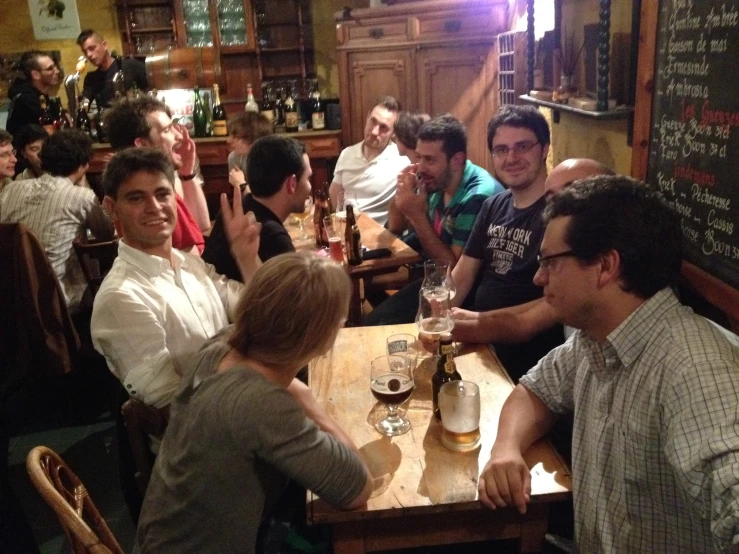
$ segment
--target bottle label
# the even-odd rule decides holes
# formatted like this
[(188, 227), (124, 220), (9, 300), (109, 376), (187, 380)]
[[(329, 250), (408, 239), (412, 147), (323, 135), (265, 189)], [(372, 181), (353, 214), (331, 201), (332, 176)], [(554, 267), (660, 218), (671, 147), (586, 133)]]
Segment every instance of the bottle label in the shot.
[(312, 126), (314, 130), (321, 130), (325, 128), (325, 114), (322, 112), (314, 112), (312, 115)]
[(228, 134), (226, 121), (220, 120), (214, 120), (212, 124), (213, 134), (215, 136), (227, 136)]
[(454, 348), (453, 343), (450, 343), (446, 344), (442, 343), (441, 345), (440, 343), (440, 354), (443, 355), (454, 354)]
[(454, 374), (456, 370), (456, 366), (454, 362), (451, 358), (448, 358), (444, 365), (444, 369), (447, 374)]
[(274, 110), (270, 109), (266, 110), (263, 110), (261, 113), (266, 117), (269, 122), (274, 122), (275, 118), (275, 114)]
[(285, 112), (285, 123), (287, 127), (292, 128), (297, 128), (299, 123), (298, 116), (297, 112)]

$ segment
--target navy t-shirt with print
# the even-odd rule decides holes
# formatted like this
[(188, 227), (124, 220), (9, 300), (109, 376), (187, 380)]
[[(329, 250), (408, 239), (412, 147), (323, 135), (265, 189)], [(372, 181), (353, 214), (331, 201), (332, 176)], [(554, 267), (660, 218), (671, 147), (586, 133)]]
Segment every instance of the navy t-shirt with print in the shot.
[[(529, 207), (522, 209), (515, 208), (510, 190), (485, 200), (464, 250), (465, 255), (482, 261), (482, 276), (475, 298), (474, 311), (486, 311), (524, 304), (542, 296), (542, 288), (532, 282), (538, 267), (537, 257), (545, 228), (542, 216), (546, 203), (544, 196)], [(495, 345), (497, 354), (512, 377), (516, 379), (535, 364), (538, 359), (563, 342), (562, 328), (558, 325), (524, 344)]]

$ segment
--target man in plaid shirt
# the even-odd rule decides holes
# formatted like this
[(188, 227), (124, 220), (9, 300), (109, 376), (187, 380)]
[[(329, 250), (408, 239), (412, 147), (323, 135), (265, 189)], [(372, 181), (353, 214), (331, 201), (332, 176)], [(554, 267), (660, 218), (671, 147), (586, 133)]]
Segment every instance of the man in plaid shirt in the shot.
[(545, 212), (546, 227), (535, 281), (543, 286), (545, 298), (561, 321), (578, 329), (566, 343), (551, 352), (524, 376), (503, 407), (496, 441), (479, 481), (480, 501), (489, 508), (516, 506), (523, 514), (530, 498), (530, 472), (521, 454), (548, 431), (559, 415), (574, 411), (572, 454), (576, 550), (586, 554), (736, 552), (739, 537), (739, 339), (679, 304), (671, 287), (678, 279), (682, 259), (680, 219), (659, 194), (627, 177), (598, 176), (578, 182), (555, 196)]

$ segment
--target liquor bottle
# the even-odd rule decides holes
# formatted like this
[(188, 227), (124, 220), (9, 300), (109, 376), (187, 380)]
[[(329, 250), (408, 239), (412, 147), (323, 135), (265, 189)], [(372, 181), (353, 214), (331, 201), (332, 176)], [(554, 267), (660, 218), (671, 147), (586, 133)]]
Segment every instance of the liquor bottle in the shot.
[[(284, 109), (285, 92), (284, 87), (279, 87), (275, 96), (274, 108), (275, 114), (275, 119), (274, 123), (275, 127), (275, 132), (278, 132), (278, 127), (284, 127)], [(284, 132), (284, 128), (282, 129)]]
[(361, 235), (355, 218), (352, 204), (346, 204), (346, 215), (345, 238), (347, 256), (347, 260), (350, 265), (358, 265), (362, 263), (362, 257)]
[(219, 85), (214, 83), (213, 88), (214, 101), (212, 113), (212, 127), (214, 136), (228, 136), (227, 123), (227, 119), (225, 110), (221, 102), (219, 92)]
[(314, 91), (311, 106), (311, 118), (312, 128), (315, 130), (321, 130), (325, 129), (325, 108), (320, 98), (320, 93), (317, 89)]
[(271, 86), (263, 86), (263, 92), (262, 96), (263, 100), (262, 105), (260, 112), (273, 124), (275, 123), (275, 115), (274, 96), (273, 91)]
[(327, 198), (325, 191), (322, 189), (317, 192), (314, 209), (314, 229), (316, 246), (320, 248), (329, 248), (328, 233), (325, 224), (325, 218), (329, 217)]
[(442, 385), (448, 382), (461, 380), (462, 378), (457, 369), (453, 358), (454, 354), (454, 350), (452, 336), (448, 332), (441, 335), (439, 346), (439, 356), (436, 371), (432, 377), (432, 394), (433, 412), (436, 419), (441, 422), (441, 413), (439, 408), (438, 399), (440, 389)]
[(49, 134), (53, 134), (55, 130), (54, 123), (54, 119), (52, 113), (51, 102), (51, 98), (48, 99), (43, 96), (41, 98), (41, 107), (42, 111), (39, 119), (39, 123)]
[(108, 139), (107, 134), (107, 130), (105, 124), (105, 109), (100, 95), (98, 95), (95, 100), (97, 108), (97, 112), (94, 119), (96, 131), (97, 141), (101, 143), (107, 143)]
[(195, 87), (194, 91), (195, 95), (193, 110), (193, 119), (194, 133), (196, 137), (203, 137), (207, 136), (207, 119), (198, 87)]
[(284, 106), (284, 116), (286, 131), (289, 132), (297, 132), (299, 129), (299, 117), (297, 105), (291, 93), (288, 93)]
[(84, 132), (92, 138), (91, 127), (90, 121), (87, 109), (87, 104), (84, 102), (82, 94), (78, 98), (78, 107), (76, 116), (75, 121), (75, 127), (80, 130)]
[(247, 101), (245, 105), (245, 112), (252, 112), (259, 113), (259, 106), (257, 103), (253, 94), (253, 88), (251, 83), (249, 83), (248, 88)]

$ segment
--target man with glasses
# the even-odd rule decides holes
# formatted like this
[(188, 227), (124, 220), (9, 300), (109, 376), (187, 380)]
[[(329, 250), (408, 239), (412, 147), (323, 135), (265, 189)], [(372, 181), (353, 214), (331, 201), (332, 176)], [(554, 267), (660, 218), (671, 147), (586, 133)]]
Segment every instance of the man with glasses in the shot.
[(9, 133), (4, 130), (0, 129), (0, 193), (6, 185), (11, 182), (15, 173), (15, 167), (17, 162), (16, 153), (12, 143), (13, 137)]
[(555, 196), (545, 211), (546, 231), (541, 245), (537, 281), (557, 319), (578, 329), (567, 343), (551, 352), (526, 374), (504, 404), (491, 457), (482, 472), (478, 486), (481, 503), (491, 508), (514, 506), (523, 514), (530, 499), (530, 472), (522, 454), (551, 427), (559, 416), (575, 412), (572, 454), (576, 550), (580, 552), (669, 554), (680, 552), (736, 552), (739, 541), (739, 441), (737, 407), (739, 403), (739, 339), (681, 305), (673, 292), (679, 277), (682, 259), (680, 218), (661, 195), (640, 182), (621, 176), (601, 176), (579, 181)]
[[(536, 259), (544, 231), (541, 215), (545, 206), (546, 161), (550, 142), (550, 132), (546, 121), (536, 108), (529, 106), (505, 106), (488, 124), (488, 146), (492, 154), (495, 176), (509, 188), (506, 192), (490, 198), (483, 204), (463, 253), (452, 274), (458, 290), (452, 304), (460, 307), (479, 281), (474, 296), (473, 311), (455, 309), (455, 339), (467, 342), (492, 342), (498, 356), (511, 377), (516, 380), (544, 355), (563, 341), (562, 329), (542, 300), (542, 289), (532, 281), (538, 267)], [(511, 315), (528, 312), (526, 325), (508, 325)]]
[(38, 51), (30, 51), (23, 54), (19, 62), (19, 66), (25, 77), (16, 79), (9, 89), (8, 93), (11, 103), (6, 129), (13, 135), (25, 125), (31, 123), (38, 124), (42, 111), (41, 102), (43, 98), (47, 103), (50, 96), (55, 95), (60, 85), (61, 72), (56, 62), (49, 54)]

